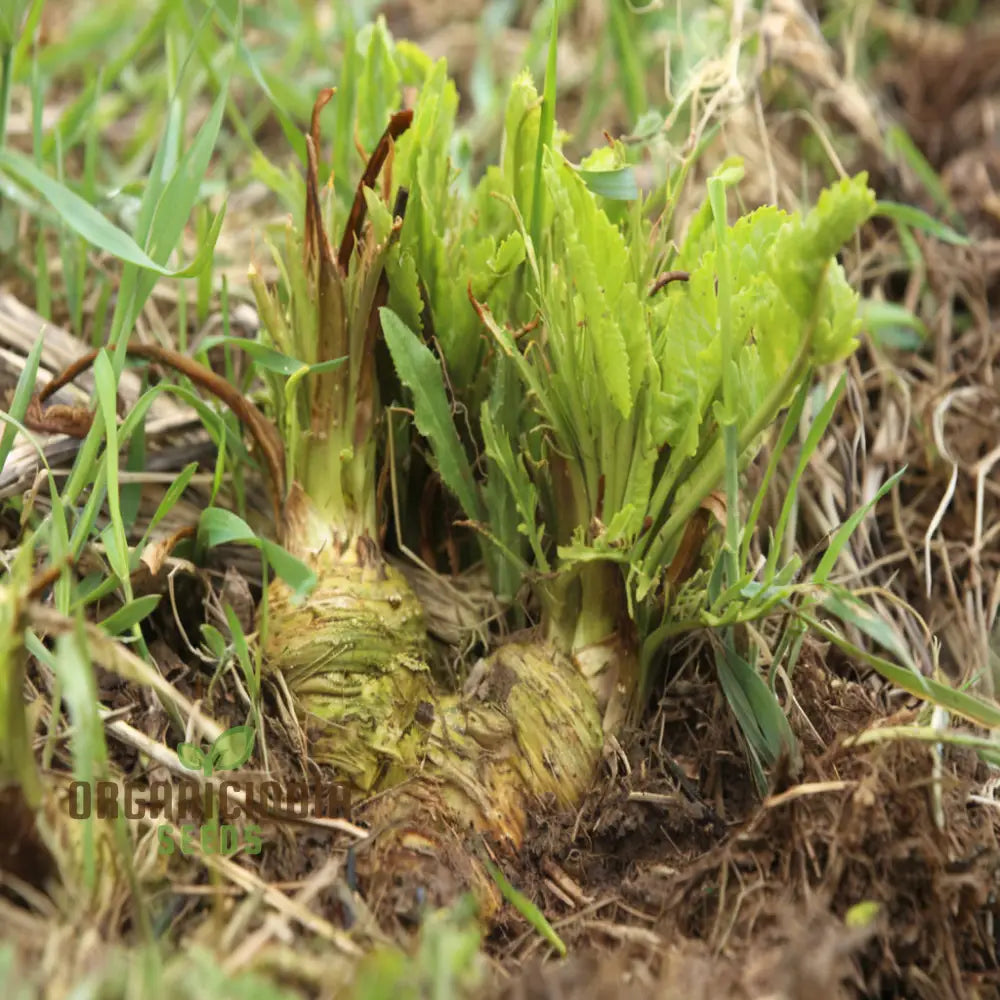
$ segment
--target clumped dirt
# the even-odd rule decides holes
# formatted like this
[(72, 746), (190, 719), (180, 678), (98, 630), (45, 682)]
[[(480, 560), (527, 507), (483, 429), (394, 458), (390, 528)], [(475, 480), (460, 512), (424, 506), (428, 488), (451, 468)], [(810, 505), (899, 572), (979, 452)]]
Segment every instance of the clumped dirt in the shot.
[[(579, 816), (539, 826), (526, 852), (528, 863), (520, 884), (531, 885), (576, 959), (560, 964), (537, 966), (538, 939), (518, 935), (524, 927), (514, 920), (496, 935), (496, 944), (510, 959), (527, 963), (497, 994), (504, 997), (610, 996), (618, 984), (628, 995), (765, 997), (868, 996), (930, 998), (996, 995), (1000, 974), (993, 923), (999, 882), (998, 811), (990, 796), (980, 799), (988, 774), (971, 752), (946, 750), (939, 775), (929, 746), (900, 742), (847, 748), (845, 740), (884, 718), (866, 689), (814, 663), (796, 674), (797, 730), (805, 749), (804, 771), (797, 780), (786, 780), (762, 803), (755, 800), (737, 741), (711, 685), (663, 700), (644, 733), (630, 742), (630, 771), (608, 779), (592, 794)], [(714, 772), (725, 774), (710, 802), (701, 797), (713, 786)], [(696, 726), (697, 718), (717, 720), (713, 726)], [(913, 715), (905, 708), (893, 721)], [(648, 733), (662, 733), (652, 746)]]
[[(557, 816), (539, 803), (519, 861), (504, 866), (509, 880), (541, 907), (569, 949), (570, 959), (554, 961), (541, 938), (508, 906), (487, 943), (496, 961), (490, 995), (511, 1000), (548, 997), (786, 998), (853, 997), (959, 998), (1000, 996), (1000, 969), (994, 925), (1000, 881), (1000, 812), (985, 767), (972, 752), (945, 747), (939, 761), (931, 744), (894, 741), (852, 746), (849, 740), (865, 730), (915, 721), (917, 708), (860, 679), (850, 667), (836, 669), (824, 646), (808, 643), (794, 677), (795, 704), (788, 714), (804, 751), (801, 774), (779, 765), (763, 803), (755, 793), (735, 727), (711, 675), (710, 658), (684, 650), (685, 669), (668, 682), (647, 717), (605, 760), (603, 775), (577, 814)], [(368, 912), (377, 902), (356, 894), (354, 840), (339, 831), (266, 821), (263, 854), (236, 862), (267, 885), (303, 885), (333, 862), (339, 874), (310, 897), (310, 908), (332, 925), (381, 938)], [(205, 667), (191, 654), (176, 658), (172, 681), (190, 697), (210, 696), (206, 706), (225, 724), (243, 719), (236, 678), (224, 673), (209, 690)], [(208, 886), (205, 867), (175, 859), (170, 879), (188, 890), (174, 897), (171, 926), (191, 930), (211, 919), (196, 890)], [(272, 778), (298, 778), (303, 768), (294, 730), (282, 723), (280, 705), (270, 702), (265, 729)], [(101, 672), (104, 699), (152, 740), (166, 740), (170, 721), (155, 704), (130, 705), (125, 688)], [(114, 766), (135, 781), (149, 773), (133, 749), (114, 740), (111, 745)]]

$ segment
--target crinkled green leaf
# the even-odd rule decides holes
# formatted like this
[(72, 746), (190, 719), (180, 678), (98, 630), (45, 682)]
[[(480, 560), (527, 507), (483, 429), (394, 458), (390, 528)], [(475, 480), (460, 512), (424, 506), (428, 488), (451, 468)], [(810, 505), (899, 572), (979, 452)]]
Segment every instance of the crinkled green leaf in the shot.
[(875, 195), (867, 185), (867, 174), (862, 173), (823, 190), (816, 204), (801, 221), (795, 215), (793, 224), (783, 228), (770, 252), (769, 266), (772, 276), (794, 309), (803, 317), (811, 316), (819, 287), (827, 271), (830, 260), (874, 212), (876, 205)]
[[(400, 73), (393, 55), (392, 44), (384, 17), (380, 15), (370, 29), (365, 60), (358, 78), (356, 122), (362, 147), (370, 154), (381, 136), (391, 114), (397, 110), (400, 102)], [(363, 36), (359, 36), (359, 43), (363, 45)]]
[(402, 86), (421, 86), (433, 70), (434, 62), (431, 57), (416, 45), (404, 39), (395, 42), (395, 56)]
[(523, 238), (520, 232), (515, 231), (505, 238), (496, 250), (487, 261), (487, 266), (494, 275), (499, 277), (509, 274), (525, 260), (525, 247)]
[(388, 307), (398, 315), (407, 327), (414, 331), (422, 331), (423, 327), (422, 314), (424, 305), (420, 290), (417, 268), (412, 253), (406, 251), (388, 256), (386, 264), (386, 273), (389, 284)]
[(700, 429), (712, 397), (720, 380), (713, 255), (706, 258), (703, 266), (693, 271), (688, 282), (675, 284), (663, 292), (653, 311), (654, 339), (653, 349), (660, 366), (660, 383), (653, 402), (653, 437), (658, 444), (670, 446), (672, 460), (686, 459), (697, 452), (701, 438)]
[(569, 311), (562, 314), (566, 328), (560, 331), (550, 330), (550, 336), (564, 338), (567, 345), (561, 360), (578, 365), (576, 372), (566, 371), (568, 376), (580, 378), (595, 397), (605, 392), (623, 418), (628, 418), (646, 374), (645, 367), (649, 360), (649, 345), (642, 303), (634, 283), (629, 281), (629, 258), (623, 235), (598, 206), (595, 198), (569, 164), (557, 154), (549, 154), (545, 166), (546, 190), (554, 209), (554, 243), (564, 257), (569, 281)]
[[(512, 440), (515, 430), (524, 426), (530, 418), (523, 406), (523, 392), (513, 366), (505, 356), (498, 356), (494, 364), (494, 379), (480, 416), (483, 439), (491, 443), (491, 449), (484, 444), (486, 474), (482, 489), (483, 500), (489, 519), (489, 531), (487, 537), (491, 543), (484, 553), (498, 598), (504, 602), (513, 600), (527, 569), (526, 555), (529, 545), (540, 548), (544, 525), (538, 523), (537, 495), (527, 499), (519, 499), (535, 491), (523, 462), (514, 464)], [(532, 522), (535, 535), (530, 544), (520, 509), (530, 509), (536, 512)], [(506, 429), (505, 441), (510, 449), (510, 462), (506, 453), (498, 455), (496, 426)]]
[(659, 449), (653, 442), (648, 407), (647, 416), (638, 431), (630, 464), (628, 476), (620, 507), (613, 515), (606, 528), (606, 534), (609, 541), (616, 544), (622, 541), (632, 542), (641, 530), (647, 514), (653, 483), (654, 472), (659, 454)]
[(847, 358), (856, 348), (859, 343), (857, 339), (862, 324), (858, 294), (851, 288), (841, 265), (835, 261), (831, 261), (819, 293), (820, 305), (812, 346), (812, 359), (817, 364), (827, 364)]
[(542, 548), (542, 538), (545, 529), (539, 515), (537, 490), (525, 467), (523, 455), (516, 454), (511, 440), (495, 422), (488, 406), (484, 404), (481, 416), (481, 422), (485, 451), (491, 463), (491, 479), (497, 471), (506, 485), (520, 518), (516, 530), (525, 537), (532, 546), (539, 569), (548, 570), (548, 563)]
[[(401, 140), (394, 172), (409, 191), (406, 216), (401, 235), (401, 252), (409, 253), (418, 264), (419, 275), (424, 287), (434, 330), (455, 383), (463, 386), (473, 382), (481, 366), (481, 339), (474, 333), (477, 324), (467, 298), (467, 284), (480, 269), (468, 263), (467, 232), (453, 230), (455, 198), (451, 185), (451, 164), (448, 155), (458, 102), (457, 90), (447, 77), (443, 60), (436, 63), (421, 91), (410, 130)], [(453, 238), (457, 246), (448, 245)]]
[(481, 519), (485, 518), (472, 470), (455, 426), (446, 394), (440, 362), (409, 328), (389, 309), (384, 307), (380, 311), (384, 336), (399, 377), (410, 390), (414, 401), (414, 420), (419, 431), (431, 444), (441, 479), (471, 516)]
[[(710, 199), (706, 197), (687, 225), (687, 231), (681, 253), (681, 259), (687, 266), (691, 266), (698, 261), (703, 253), (714, 247), (713, 222), (713, 214)], [(733, 155), (722, 162), (713, 173), (712, 177), (720, 178), (726, 187), (732, 186), (742, 178), (744, 169), (742, 158)]]
[[(792, 365), (812, 320), (815, 324), (810, 361), (823, 364), (846, 356), (854, 347), (859, 326), (857, 299), (832, 256), (875, 203), (862, 178), (825, 193), (805, 221), (772, 207), (763, 207), (738, 220), (728, 231), (728, 248), (732, 274), (732, 324), (737, 350), (735, 376), (740, 419), (752, 417), (774, 384)], [(716, 326), (714, 237), (708, 227), (702, 227), (687, 240), (677, 266), (690, 269), (690, 280), (669, 286), (654, 311), (659, 334), (654, 333), (654, 348), (662, 366), (657, 435), (680, 453), (672, 462), (676, 471), (681, 459), (694, 455), (704, 440), (700, 429), (721, 381)], [(807, 280), (813, 282), (809, 312), (796, 309), (794, 297)]]
[(537, 145), (541, 118), (541, 98), (534, 85), (529, 71), (525, 70), (515, 77), (512, 83), (505, 114), (503, 146), (501, 153), (502, 171), (509, 184), (522, 218), (527, 221), (531, 218)]

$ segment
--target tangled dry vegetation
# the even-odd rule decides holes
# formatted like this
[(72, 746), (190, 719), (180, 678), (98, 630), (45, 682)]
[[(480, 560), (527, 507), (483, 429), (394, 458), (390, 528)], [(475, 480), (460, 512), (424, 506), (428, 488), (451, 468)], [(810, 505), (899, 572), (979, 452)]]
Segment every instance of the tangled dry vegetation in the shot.
[[(603, 777), (578, 814), (535, 820), (511, 880), (545, 912), (571, 952), (564, 962), (544, 961), (547, 943), (510, 908), (485, 945), (479, 996), (534, 997), (905, 997), (926, 1000), (1000, 996), (996, 917), (1000, 867), (1000, 807), (989, 771), (973, 750), (901, 738), (878, 739), (878, 732), (917, 723), (919, 705), (811, 636), (787, 694), (787, 715), (805, 751), (802, 775), (776, 774), (766, 801), (756, 799), (737, 731), (714, 680), (709, 636), (698, 634), (672, 650), (666, 682), (645, 719), (605, 761)], [(1000, 23), (963, 31), (938, 20), (930, 3), (919, 16), (876, 4), (845, 18), (835, 42), (824, 37), (799, 0), (775, 0), (761, 17), (735, 3), (734, 46), (691, 76), (697, 121), (723, 121), (697, 168), (706, 174), (731, 154), (746, 159), (743, 202), (794, 206), (834, 175), (867, 169), (879, 195), (942, 215), (952, 205), (968, 225), (969, 245), (952, 245), (915, 233), (907, 246), (887, 223), (870, 223), (846, 258), (849, 274), (870, 298), (904, 305), (922, 320), (924, 336), (868, 337), (848, 365), (848, 393), (800, 484), (795, 543), (807, 554), (903, 464), (908, 472), (853, 536), (842, 564), (921, 667), (993, 691), (1000, 680), (1000, 435), (1000, 337), (996, 317), (1000, 267), (1000, 167), (995, 140), (1000, 101)], [(233, 975), (251, 966), (313, 996), (337, 996), (338, 985), (379, 972), (366, 948), (392, 944), (353, 888), (354, 866), (364, 867), (364, 830), (333, 819), (308, 826), (274, 825), (275, 848), (251, 863), (206, 857), (190, 865), (190, 882), (165, 884), (158, 929), (226, 956), (220, 968)], [(239, 546), (214, 549), (207, 572), (171, 560), (166, 542), (162, 561), (149, 563), (145, 592), (169, 594), (149, 648), (165, 679), (195, 704), (209, 693), (209, 678), (192, 665), (190, 637), (204, 619), (225, 630), (224, 601), (241, 610), (243, 631), (251, 633), (259, 562)], [(94, 927), (58, 926), (42, 903), (31, 913), (0, 897), (4, 930), (47, 976), (53, 997), (113, 955), (127, 885), (111, 883)], [(383, 5), (395, 34), (416, 39), (466, 83), (483, 46), (479, 6), (396, 1)], [(168, 721), (160, 703), (104, 670), (98, 692), (115, 715), (108, 723), (112, 761), (122, 773), (173, 766), (155, 743)], [(142, 517), (152, 515), (164, 480), (214, 448), (190, 409), (161, 399), (151, 413)], [(471, 648), (495, 612), (481, 579), (431, 577), (400, 562), (417, 590), (440, 607), (431, 628), (444, 643)], [(563, 121), (572, 131), (598, 39), (606, 29), (603, 4), (580, 0), (561, 44)], [(10, 389), (39, 324), (15, 288), (0, 293), (0, 333)], [(272, 775), (301, 773), (302, 735), (279, 690), (264, 734)], [(246, 696), (234, 671), (213, 680), (212, 705), (218, 724), (241, 722)], [(18, 496), (36, 489), (31, 449), (15, 450), (0, 477), (0, 496)], [(529, 16), (490, 42), (496, 62), (516, 63), (529, 37)], [(51, 377), (82, 351), (68, 336), (51, 329), (41, 364)], [(169, 329), (174, 302), (158, 291), (140, 319), (139, 332)], [(914, 160), (889, 141), (894, 123), (906, 130), (941, 186), (929, 189)], [(165, 540), (196, 518), (198, 494), (189, 494), (160, 529)], [(149, 830), (138, 839), (136, 874), (147, 880), (158, 864)], [(793, 470), (784, 467), (764, 508), (775, 517)], [(76, 443), (53, 438), (46, 452), (54, 468), (67, 460)], [(456, 919), (439, 939), (463, 948), (468, 928)], [(89, 393), (82, 379), (57, 398), (72, 406)], [(251, 900), (271, 909), (247, 937)], [(19, 850), (27, 882), (37, 862), (26, 839)], [(41, 714), (49, 694), (33, 675), (28, 686)], [(878, 62), (866, 65), (869, 34), (881, 38)], [(767, 625), (753, 637), (766, 655), (773, 634)], [(126, 408), (139, 386), (125, 381), (119, 391)], [(749, 37), (761, 37), (748, 70)], [(209, 473), (196, 479), (208, 497)]]

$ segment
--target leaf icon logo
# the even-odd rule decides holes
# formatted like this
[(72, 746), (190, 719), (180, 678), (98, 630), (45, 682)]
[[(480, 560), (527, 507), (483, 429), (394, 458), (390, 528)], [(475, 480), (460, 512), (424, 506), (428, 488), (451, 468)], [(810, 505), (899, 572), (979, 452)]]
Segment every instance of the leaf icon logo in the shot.
[(218, 771), (238, 769), (249, 760), (253, 750), (255, 739), (253, 727), (249, 725), (234, 726), (220, 734), (207, 753), (194, 743), (180, 743), (177, 748), (178, 758), (184, 767), (193, 770), (201, 770), (207, 777)]
[(213, 744), (210, 753), (210, 759), (213, 770), (236, 770), (248, 761), (252, 753), (254, 745), (254, 730), (249, 724), (230, 728), (222, 733)]
[(195, 744), (189, 743), (180, 743), (177, 748), (177, 755), (182, 765), (187, 768), (193, 770), (200, 770), (207, 766), (208, 770), (205, 773), (210, 773), (211, 766), (201, 748)]

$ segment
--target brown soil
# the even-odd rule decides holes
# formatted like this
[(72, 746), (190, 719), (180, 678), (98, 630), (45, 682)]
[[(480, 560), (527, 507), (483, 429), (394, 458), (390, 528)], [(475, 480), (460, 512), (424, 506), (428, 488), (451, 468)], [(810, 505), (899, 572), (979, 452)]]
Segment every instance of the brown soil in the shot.
[[(640, 729), (629, 734), (578, 814), (558, 816), (539, 804), (519, 860), (504, 865), (507, 878), (541, 908), (569, 949), (569, 959), (557, 961), (514, 909), (505, 909), (487, 944), (496, 959), (490, 995), (505, 998), (593, 997), (740, 998), (892, 997), (930, 999), (1000, 996), (1000, 973), (994, 927), (1000, 881), (1000, 817), (986, 768), (971, 751), (944, 749), (938, 771), (930, 745), (895, 741), (852, 748), (845, 741), (870, 727), (914, 721), (917, 707), (890, 703), (885, 693), (828, 668), (820, 649), (808, 647), (794, 677), (796, 705), (789, 714), (805, 754), (802, 773), (794, 777), (780, 766), (764, 802), (756, 797), (734, 725), (710, 676), (671, 683)], [(332, 830), (265, 822), (263, 854), (239, 861), (270, 885), (300, 885), (333, 861), (342, 875), (313, 898), (310, 908), (337, 927), (367, 926), (378, 942), (364, 898), (349, 891), (360, 862), (349, 838)], [(302, 763), (274, 711), (268, 713), (267, 735), (272, 776), (299, 777)], [(211, 699), (212, 712), (223, 723), (241, 718), (230, 682), (223, 676)], [(155, 740), (166, 739), (168, 720), (152, 707), (125, 715)], [(114, 762), (137, 780), (145, 771), (136, 754), (114, 744)], [(180, 897), (174, 923), (207, 919), (195, 898)], [(205, 692), (196, 667), (174, 679), (181, 691)], [(203, 885), (208, 873), (195, 863), (187, 877)]]

